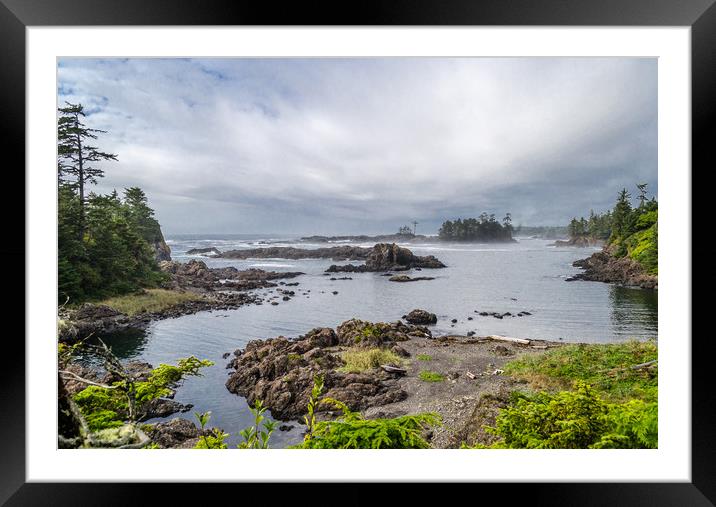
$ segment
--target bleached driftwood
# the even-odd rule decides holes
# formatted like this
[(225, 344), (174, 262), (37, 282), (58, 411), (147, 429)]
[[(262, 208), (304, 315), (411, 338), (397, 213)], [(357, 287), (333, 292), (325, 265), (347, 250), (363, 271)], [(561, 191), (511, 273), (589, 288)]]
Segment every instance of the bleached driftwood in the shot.
[(521, 344), (524, 345), (529, 345), (531, 340), (526, 339), (516, 338), (497, 335), (489, 335), (487, 338), (498, 341), (502, 341)]

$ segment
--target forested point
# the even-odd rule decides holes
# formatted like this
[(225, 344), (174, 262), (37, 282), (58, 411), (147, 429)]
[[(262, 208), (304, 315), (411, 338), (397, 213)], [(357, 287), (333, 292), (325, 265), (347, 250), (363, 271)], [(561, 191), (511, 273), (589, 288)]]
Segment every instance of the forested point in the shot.
[(140, 288), (158, 286), (165, 278), (158, 268), (154, 245), (165, 245), (160, 226), (148, 204), (146, 194), (138, 187), (126, 188), (121, 198), (115, 190), (106, 196), (87, 191), (87, 185), (96, 184), (97, 178), (104, 177), (104, 171), (93, 164), (99, 161), (117, 161), (117, 155), (99, 151), (91, 142), (103, 131), (89, 128), (82, 121), (85, 116), (83, 105), (67, 103), (67, 107), (59, 108), (58, 131), (58, 301), (74, 303), (129, 293)]
[(513, 230), (510, 212), (507, 213), (502, 222), (497, 221), (494, 214), (483, 213), (477, 218), (458, 219), (454, 221), (448, 220), (444, 222), (439, 230), (438, 236), (440, 240), (451, 241), (473, 241), (477, 242), (508, 241), (513, 241), (512, 234)]
[(571, 239), (588, 238), (604, 240), (608, 252), (615, 257), (628, 257), (638, 262), (650, 274), (658, 275), (658, 203), (655, 197), (647, 199), (647, 184), (638, 184), (638, 206), (632, 206), (632, 196), (625, 188), (620, 191), (613, 209), (601, 214), (596, 213), (592, 210), (588, 219), (583, 218), (573, 218), (568, 227), (568, 232)]

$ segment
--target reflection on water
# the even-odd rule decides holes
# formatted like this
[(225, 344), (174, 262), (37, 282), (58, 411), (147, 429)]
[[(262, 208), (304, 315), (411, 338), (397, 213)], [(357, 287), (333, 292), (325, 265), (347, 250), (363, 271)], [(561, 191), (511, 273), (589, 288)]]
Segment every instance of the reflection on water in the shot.
[(658, 329), (658, 292), (653, 290), (629, 288), (612, 285), (609, 288), (609, 297), (612, 326), (615, 334), (622, 336), (628, 336), (635, 326), (641, 326), (646, 334), (651, 333), (653, 337), (657, 337)]

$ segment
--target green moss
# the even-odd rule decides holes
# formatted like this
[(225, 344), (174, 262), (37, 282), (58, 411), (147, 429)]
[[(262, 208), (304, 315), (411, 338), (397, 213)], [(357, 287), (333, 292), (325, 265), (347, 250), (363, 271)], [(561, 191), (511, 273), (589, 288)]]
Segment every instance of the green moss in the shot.
[[(124, 382), (114, 382), (110, 388), (99, 386), (89, 386), (73, 396), (91, 431), (95, 431), (122, 426), (128, 416), (129, 408), (127, 396), (127, 387)], [(135, 401), (138, 408), (150, 401), (157, 398), (169, 395), (171, 391), (170, 386), (175, 385), (184, 377), (200, 375), (198, 369), (215, 364), (207, 360), (200, 360), (195, 357), (191, 357), (179, 360), (177, 366), (162, 364), (152, 371), (147, 381), (134, 383)]]
[(418, 354), (416, 357), (417, 360), (424, 361), (431, 361), (433, 357), (427, 354)]
[(436, 372), (424, 370), (419, 373), (419, 378), (424, 381), (429, 382), (440, 382), (445, 380), (445, 377), (441, 374)]
[(291, 361), (298, 361), (302, 359), (302, 356), (299, 354), (293, 353), (289, 353), (287, 356), (288, 360)]

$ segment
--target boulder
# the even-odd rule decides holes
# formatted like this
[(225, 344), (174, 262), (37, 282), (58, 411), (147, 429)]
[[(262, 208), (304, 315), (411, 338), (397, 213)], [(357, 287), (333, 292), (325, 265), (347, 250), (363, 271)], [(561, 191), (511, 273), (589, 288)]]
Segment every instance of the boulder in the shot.
[(408, 314), (404, 317), (407, 322), (411, 324), (425, 325), (437, 323), (437, 317), (435, 314), (419, 309), (414, 309)]

